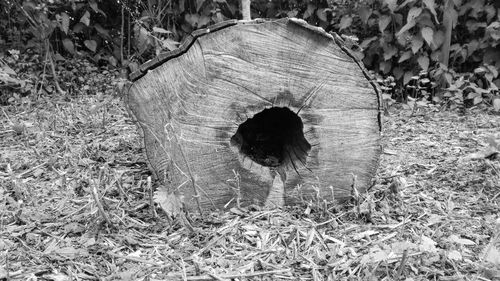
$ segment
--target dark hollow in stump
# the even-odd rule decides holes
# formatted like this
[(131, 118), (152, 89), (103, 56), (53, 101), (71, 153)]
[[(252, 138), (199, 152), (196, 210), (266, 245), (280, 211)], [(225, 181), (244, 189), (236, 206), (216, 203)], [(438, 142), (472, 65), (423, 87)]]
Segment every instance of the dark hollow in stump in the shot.
[(238, 204), (242, 206), (253, 204), (272, 206), (292, 205), (302, 202), (322, 203), (351, 197), (353, 183), (360, 193), (369, 186), (377, 168), (380, 154), (380, 96), (376, 86), (367, 79), (366, 71), (344, 46), (342, 39), (295, 19), (282, 19), (274, 21), (225, 22), (196, 32), (185, 41), (177, 51), (163, 54), (141, 66), (141, 70), (130, 75), (133, 82), (125, 101), (142, 129), (148, 159), (155, 174), (170, 191), (181, 195), (188, 209), (195, 209), (198, 201), (203, 209), (228, 208)]

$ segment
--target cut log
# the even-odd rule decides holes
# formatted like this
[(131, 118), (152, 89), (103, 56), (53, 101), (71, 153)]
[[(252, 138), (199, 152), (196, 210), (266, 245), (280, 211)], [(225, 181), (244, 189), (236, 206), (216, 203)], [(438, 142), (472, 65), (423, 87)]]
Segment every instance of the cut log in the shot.
[(305, 202), (321, 203), (345, 199), (351, 196), (353, 183), (360, 193), (369, 186), (376, 171), (380, 155), (381, 105), (379, 92), (363, 67), (348, 51), (339, 37), (295, 19), (282, 19), (273, 21), (227, 22), (196, 32), (184, 42), (178, 50), (164, 54), (144, 64), (139, 71), (130, 75), (133, 82), (125, 101), (142, 129), (147, 156), (154, 174), (173, 192), (181, 195), (188, 209), (196, 208), (198, 202), (202, 209), (229, 208), (238, 203), (243, 206), (253, 204), (272, 206), (292, 205)]

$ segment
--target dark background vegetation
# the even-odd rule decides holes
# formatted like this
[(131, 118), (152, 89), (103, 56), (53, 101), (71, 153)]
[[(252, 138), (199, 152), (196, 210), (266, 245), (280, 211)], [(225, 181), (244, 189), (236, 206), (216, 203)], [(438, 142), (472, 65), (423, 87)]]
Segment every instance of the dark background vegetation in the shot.
[[(297, 17), (326, 30), (342, 34), (347, 44), (364, 63), (366, 67), (375, 73), (385, 93), (384, 99), (389, 105), (395, 100), (411, 104), (432, 102), (454, 107), (468, 107), (480, 104), (493, 105), (498, 94), (500, 61), (500, 2), (493, 0), (464, 1), (460, 0), (362, 0), (358, 1), (336, 0), (256, 0), (251, 3), (252, 18), (268, 18)], [(73, 58), (86, 58), (98, 67), (121, 68), (123, 76), (136, 69), (140, 64), (162, 52), (174, 50), (188, 33), (228, 19), (240, 18), (239, 0), (114, 0), (106, 1), (88, 0), (60, 1), (39, 0), (33, 1), (8, 0), (0, 2), (0, 75), (0, 82), (21, 85), (19, 92), (25, 95), (39, 90), (33, 81), (27, 81), (11, 75), (17, 73), (13, 69), (19, 56), (28, 56), (42, 67), (52, 66), (52, 74), (57, 78), (71, 63), (66, 61), (64, 69), (53, 67), (58, 62)], [(65, 92), (75, 87), (75, 81), (62, 78), (66, 85), (53, 85), (58, 91)], [(13, 97), (4, 95), (3, 102)]]

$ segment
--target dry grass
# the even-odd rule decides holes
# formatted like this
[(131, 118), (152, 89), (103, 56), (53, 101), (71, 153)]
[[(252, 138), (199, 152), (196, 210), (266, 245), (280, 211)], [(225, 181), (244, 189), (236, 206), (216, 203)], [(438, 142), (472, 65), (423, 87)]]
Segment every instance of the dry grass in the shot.
[[(376, 185), (358, 201), (341, 206), (333, 203), (326, 208), (299, 206), (285, 210), (233, 209), (224, 213), (189, 214), (186, 221), (179, 220), (169, 221), (161, 210), (150, 208), (150, 191), (146, 180), (149, 175), (140, 140), (118, 97), (112, 97), (111, 79), (106, 81), (110, 86), (99, 95), (82, 95), (67, 99), (52, 97), (20, 101), (16, 104), (2, 108), (0, 128), (0, 279), (23, 280), (398, 280), (498, 280), (498, 272), (482, 260), (482, 253), (494, 236), (499, 211), (500, 177), (498, 160), (467, 160), (466, 155), (482, 150), (485, 146), (484, 136), (495, 133), (500, 126), (500, 116), (474, 109), (464, 114), (423, 110), (422, 115), (410, 116), (411, 111), (395, 110), (386, 120), (384, 136), (385, 153), (382, 158)], [(102, 204), (103, 213), (99, 212), (98, 202)], [(95, 188), (97, 199), (91, 194)]]

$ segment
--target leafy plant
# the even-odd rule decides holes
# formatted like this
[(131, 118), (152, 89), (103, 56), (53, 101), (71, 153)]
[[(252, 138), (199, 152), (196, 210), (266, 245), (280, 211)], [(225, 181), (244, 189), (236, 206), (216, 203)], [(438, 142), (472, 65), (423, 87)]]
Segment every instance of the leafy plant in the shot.
[(449, 87), (445, 89), (440, 98), (449, 103), (451, 107), (464, 106), (469, 107), (477, 105), (485, 102), (489, 104), (493, 104), (495, 98), (499, 96), (499, 89), (492, 81), (499, 76), (496, 68), (489, 65), (483, 66), (475, 69), (473, 74), (460, 76), (455, 80), (453, 80)]

